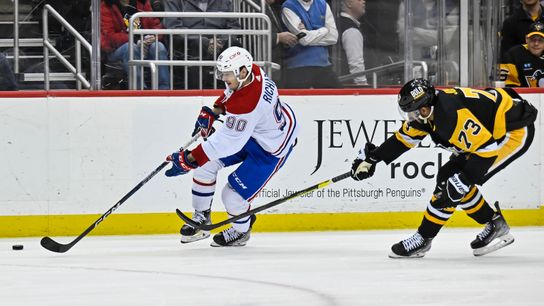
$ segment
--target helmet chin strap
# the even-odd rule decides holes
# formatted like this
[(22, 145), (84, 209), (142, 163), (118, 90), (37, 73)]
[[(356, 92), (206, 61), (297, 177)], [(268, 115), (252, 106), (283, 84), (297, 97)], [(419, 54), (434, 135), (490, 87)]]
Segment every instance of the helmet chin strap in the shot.
[(252, 74), (250, 70), (244, 79), (239, 79), (237, 76), (237, 81), (239, 82), (238, 86), (236, 90), (240, 90), (238, 89), (242, 88), (244, 82), (251, 76), (252, 76)]
[(430, 111), (428, 115), (424, 117), (423, 117), (420, 112), (418, 116), (420, 120), (422, 120), (424, 124), (427, 124), (428, 122), (428, 118), (432, 115), (434, 110), (434, 106), (430, 106)]

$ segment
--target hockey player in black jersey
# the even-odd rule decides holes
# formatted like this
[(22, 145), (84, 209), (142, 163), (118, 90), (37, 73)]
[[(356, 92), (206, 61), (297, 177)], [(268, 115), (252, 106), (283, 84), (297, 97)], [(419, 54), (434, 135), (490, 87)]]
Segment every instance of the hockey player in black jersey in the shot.
[(437, 183), (431, 199), (424, 214), (422, 222), (414, 235), (392, 246), (391, 258), (422, 257), (430, 249), (432, 240), (458, 207), (462, 208), (476, 222), (486, 226), (471, 244), (475, 256), (485, 255), (512, 243), (514, 239), (497, 203), (495, 212), (483, 197), (477, 186), (483, 184), (493, 176), (527, 151), (533, 140), (537, 110), (510, 88), (503, 89), (499, 88), (482, 90), (467, 88), (457, 88), (437, 90), (425, 79), (416, 79), (407, 83), (401, 88), (398, 101), (400, 109), (406, 117), (401, 128), (397, 132), (378, 147), (368, 142), (359, 156), (352, 162), (352, 179), (362, 180), (370, 177), (374, 174), (377, 162), (384, 161), (387, 165), (414, 146), (429, 135), (436, 144), (452, 152), (449, 161), (440, 168), (437, 175)]
[(517, 87), (544, 87), (544, 24), (540, 22), (536, 22), (531, 25), (530, 31), (526, 37), (526, 44), (514, 46), (505, 53), (504, 58), (504, 63), (500, 64), (501, 81), (504, 81), (506, 86)]

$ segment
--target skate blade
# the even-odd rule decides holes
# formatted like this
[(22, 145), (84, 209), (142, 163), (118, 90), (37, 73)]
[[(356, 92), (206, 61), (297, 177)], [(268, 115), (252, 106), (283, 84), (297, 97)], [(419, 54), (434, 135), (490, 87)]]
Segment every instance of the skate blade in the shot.
[(476, 256), (482, 256), (490, 253), (500, 249), (513, 243), (515, 239), (514, 238), (512, 234), (509, 233), (505, 235), (497, 238), (495, 238), (499, 240), (496, 243), (492, 245), (488, 245), (481, 248), (475, 249), (473, 251), (473, 255)]
[(217, 244), (214, 240), (210, 245), (210, 246), (215, 247), (240, 247), (245, 246), (247, 242), (243, 242), (237, 243), (227, 245), (223, 245)]
[(413, 254), (408, 256), (404, 256), (396, 254), (393, 252), (391, 252), (388, 256), (388, 257), (393, 259), (410, 258), (421, 258), (425, 256), (425, 252), (421, 252)]
[(182, 244), (189, 243), (201, 240), (209, 237), (210, 236), (210, 232), (208, 231), (199, 231), (199, 232), (192, 236), (181, 236), (181, 240), (180, 241)]

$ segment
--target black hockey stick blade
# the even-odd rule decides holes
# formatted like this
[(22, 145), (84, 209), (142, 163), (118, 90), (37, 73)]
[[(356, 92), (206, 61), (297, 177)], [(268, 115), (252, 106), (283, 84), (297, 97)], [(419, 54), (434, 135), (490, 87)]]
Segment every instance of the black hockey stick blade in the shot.
[(250, 210), (242, 214), (232, 217), (220, 222), (213, 224), (199, 224), (195, 222), (190, 218), (178, 209), (176, 209), (176, 214), (185, 222), (191, 226), (202, 230), (209, 231), (259, 212), (275, 206), (315, 190), (323, 188), (333, 183), (335, 183), (351, 176), (351, 170), (345, 173), (332, 178), (299, 191), (284, 197)]
[[(55, 241), (49, 237), (43, 237), (39, 243), (46, 249), (53, 252), (62, 253), (66, 252), (72, 248), (75, 244), (83, 238), (102, 222), (106, 218), (112, 213), (144, 185), (152, 178), (170, 163), (169, 161), (164, 161), (152, 172), (132, 189), (120, 200), (114, 205), (92, 224), (82, 233), (71, 242), (67, 244), (62, 244)], [(182, 147), (179, 149), (180, 151), (189, 146), (193, 143), (200, 137), (200, 133), (198, 133)]]
[(69, 250), (74, 244), (75, 243), (63, 244), (59, 243), (55, 241), (49, 237), (46, 236), (41, 239), (40, 244), (46, 249), (53, 252), (59, 253), (63, 253)]

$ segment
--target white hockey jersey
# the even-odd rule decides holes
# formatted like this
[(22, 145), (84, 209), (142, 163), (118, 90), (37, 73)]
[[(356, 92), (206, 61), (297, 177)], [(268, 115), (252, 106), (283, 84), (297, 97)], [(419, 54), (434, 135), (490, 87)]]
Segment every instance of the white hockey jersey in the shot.
[(240, 151), (251, 137), (265, 150), (279, 159), (286, 155), (296, 139), (299, 127), (292, 109), (279, 99), (276, 84), (254, 63), (252, 67), (253, 77), (252, 83), (236, 91), (226, 90), (216, 101), (214, 105), (224, 109), (223, 124), (207, 140), (192, 151), (192, 155), (200, 166), (211, 160), (215, 160), (232, 155)]

